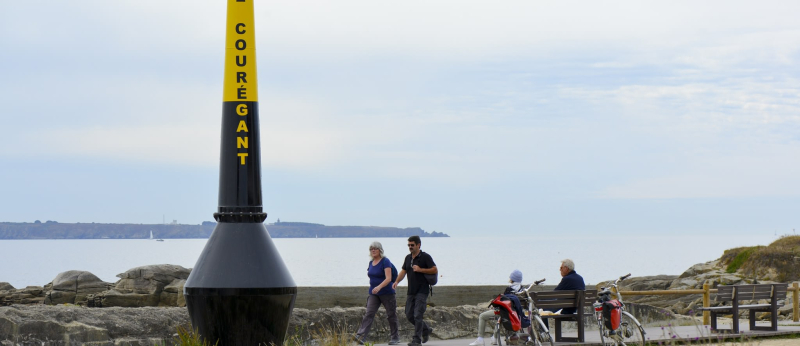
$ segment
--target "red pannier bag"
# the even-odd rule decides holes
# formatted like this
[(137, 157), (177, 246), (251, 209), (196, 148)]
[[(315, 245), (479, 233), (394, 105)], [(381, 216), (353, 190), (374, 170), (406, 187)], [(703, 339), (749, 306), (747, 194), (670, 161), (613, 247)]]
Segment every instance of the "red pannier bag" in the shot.
[(615, 330), (619, 328), (621, 320), (621, 310), (622, 304), (617, 300), (610, 300), (603, 302), (602, 313), (604, 324), (607, 329), (611, 330)]
[(521, 324), (520, 319), (513, 307), (511, 301), (507, 298), (500, 294), (490, 303), (491, 308), (492, 307), (500, 308), (495, 310), (495, 314), (501, 316), (501, 323), (506, 330), (517, 332), (521, 329)]

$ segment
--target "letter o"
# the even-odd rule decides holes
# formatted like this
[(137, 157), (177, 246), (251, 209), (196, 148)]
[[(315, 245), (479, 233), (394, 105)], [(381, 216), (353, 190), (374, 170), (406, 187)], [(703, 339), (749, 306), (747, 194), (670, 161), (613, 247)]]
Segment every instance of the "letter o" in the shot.
[(239, 104), (238, 106), (237, 104), (236, 110), (237, 114), (241, 116), (244, 116), (248, 114), (248, 109), (246, 104)]
[[(246, 42), (244, 39), (240, 39), (235, 42), (235, 48), (238, 50), (244, 50), (246, 47)], [(241, 48), (240, 46), (241, 44)]]

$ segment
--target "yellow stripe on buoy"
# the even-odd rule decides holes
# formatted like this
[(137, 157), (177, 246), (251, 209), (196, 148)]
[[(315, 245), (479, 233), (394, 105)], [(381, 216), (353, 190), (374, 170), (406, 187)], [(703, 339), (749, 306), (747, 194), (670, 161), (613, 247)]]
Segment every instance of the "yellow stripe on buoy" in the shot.
[(258, 101), (258, 97), (255, 42), (255, 34), (253, 0), (228, 0), (226, 28), (226, 45), (223, 102), (236, 101), (247, 101), (254, 102)]

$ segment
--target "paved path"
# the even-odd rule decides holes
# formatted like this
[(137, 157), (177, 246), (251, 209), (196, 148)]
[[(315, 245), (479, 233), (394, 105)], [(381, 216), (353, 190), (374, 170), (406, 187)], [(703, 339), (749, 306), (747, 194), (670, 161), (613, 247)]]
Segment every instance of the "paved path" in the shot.
[[(742, 336), (746, 342), (733, 343), (736, 345), (787, 346), (800, 346), (800, 339), (766, 340), (756, 339), (767, 337), (794, 335), (800, 334), (800, 323), (782, 323), (778, 328), (778, 332), (750, 331), (748, 320), (740, 320), (740, 334), (725, 334), (724, 338), (720, 335), (708, 332), (708, 326), (684, 326), (670, 327), (645, 327), (645, 338), (652, 342), (673, 340), (674, 341), (698, 341), (702, 339), (704, 345), (717, 341), (724, 343), (727, 340), (738, 340)], [(557, 342), (555, 346), (583, 345), (588, 346), (601, 346), (599, 335), (596, 329), (585, 330), (586, 343), (562, 342)], [(460, 339), (440, 340), (432, 339), (423, 346), (468, 346), (475, 338), (469, 339)], [(564, 336), (577, 337), (577, 331), (565, 331)], [(730, 326), (720, 322), (719, 328), (730, 328)], [(489, 337), (485, 338), (486, 346), (491, 346)], [(406, 346), (407, 341), (399, 345)]]

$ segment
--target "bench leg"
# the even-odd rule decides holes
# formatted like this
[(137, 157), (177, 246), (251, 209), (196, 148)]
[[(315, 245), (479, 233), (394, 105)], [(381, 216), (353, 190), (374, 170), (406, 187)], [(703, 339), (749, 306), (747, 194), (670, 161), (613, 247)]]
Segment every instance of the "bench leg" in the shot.
[(739, 334), (740, 330), (739, 321), (739, 313), (738, 308), (734, 307), (732, 311), (732, 332), (735, 334)]
[(749, 312), (749, 323), (750, 329), (751, 331), (755, 330), (759, 330), (758, 329), (756, 326), (756, 311), (752, 309)]
[(555, 327), (555, 341), (558, 342), (562, 342), (562, 329), (561, 320), (559, 319), (554, 319)]
[(710, 327), (712, 331), (716, 331), (717, 329), (717, 315), (715, 311), (711, 311), (710, 314)]
[(578, 335), (578, 342), (585, 342), (584, 335), (584, 320), (582, 316), (579, 316), (577, 321)]
[(778, 316), (777, 305), (772, 304), (774, 305), (771, 308), (770, 314), (771, 324), (771, 331), (777, 331), (777, 322)]

